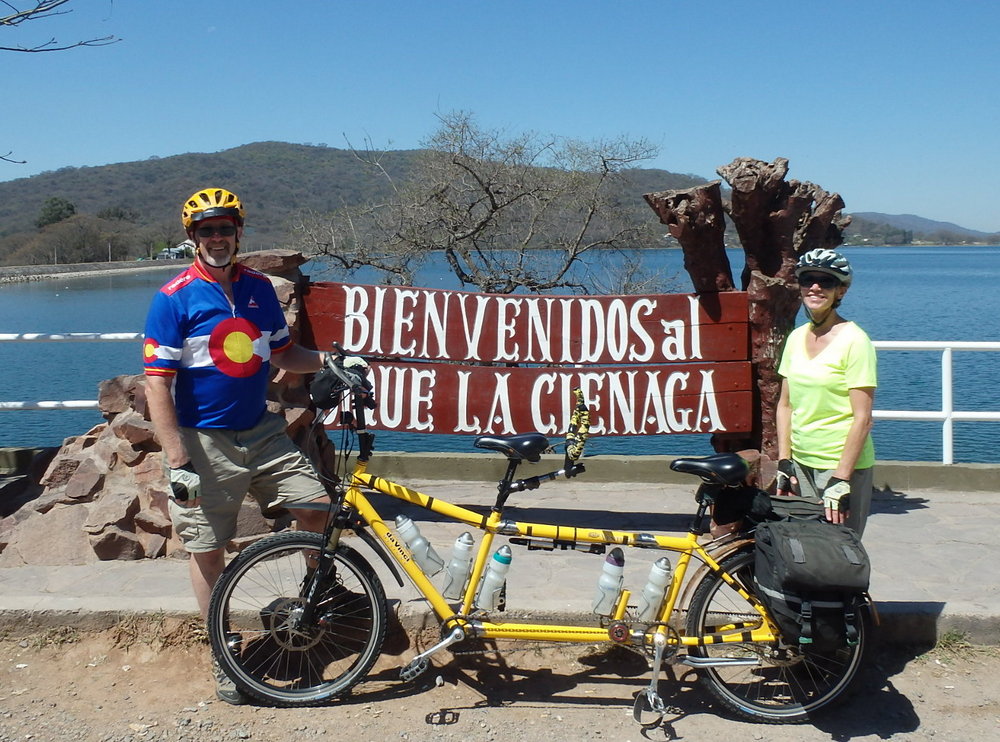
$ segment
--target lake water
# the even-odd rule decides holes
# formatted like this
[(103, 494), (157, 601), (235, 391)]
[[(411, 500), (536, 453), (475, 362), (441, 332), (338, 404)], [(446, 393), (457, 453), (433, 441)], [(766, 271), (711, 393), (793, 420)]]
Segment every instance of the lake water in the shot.
[[(843, 315), (859, 323), (874, 340), (906, 340), (999, 341), (1000, 317), (993, 288), (1000, 283), (1000, 247), (908, 247), (904, 248), (843, 248), (857, 275), (841, 309)], [(151, 295), (178, 269), (57, 279), (0, 286), (0, 333), (49, 332), (141, 332)], [(142, 371), (138, 343), (0, 343), (0, 401), (95, 399), (100, 380)], [(940, 409), (940, 352), (880, 351), (876, 409)], [(57, 445), (67, 436), (83, 433), (103, 419), (94, 411), (0, 411), (0, 446)], [(954, 358), (954, 408), (965, 410), (1000, 410), (1000, 352), (956, 352)], [(877, 421), (874, 433), (877, 457), (883, 460), (941, 460), (941, 423)], [(587, 446), (590, 453), (699, 454), (712, 452), (706, 436), (661, 436), (634, 439), (597, 438)], [(962, 462), (1000, 462), (1000, 422), (955, 423), (955, 460)], [(382, 432), (377, 449), (473, 451), (469, 437)], [(679, 278), (677, 291), (689, 289), (680, 250), (656, 250), (646, 255), (647, 266)], [(418, 277), (417, 284), (438, 288), (460, 288), (439, 266), (431, 266)], [(742, 264), (742, 251), (730, 250), (736, 275)], [(313, 278), (323, 278), (314, 266)]]

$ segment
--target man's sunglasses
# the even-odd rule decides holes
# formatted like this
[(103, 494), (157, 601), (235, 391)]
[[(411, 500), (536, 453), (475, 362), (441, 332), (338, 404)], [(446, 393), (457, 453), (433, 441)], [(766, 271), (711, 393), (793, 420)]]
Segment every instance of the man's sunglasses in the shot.
[(201, 238), (209, 238), (215, 235), (218, 235), (224, 237), (230, 237), (236, 234), (237, 228), (232, 225), (222, 225), (224, 226), (213, 227), (207, 226), (196, 228), (196, 235)]
[(830, 289), (835, 288), (841, 285), (841, 281), (834, 276), (824, 273), (803, 273), (798, 277), (798, 281), (801, 288), (807, 288), (812, 287), (816, 283), (823, 289)]

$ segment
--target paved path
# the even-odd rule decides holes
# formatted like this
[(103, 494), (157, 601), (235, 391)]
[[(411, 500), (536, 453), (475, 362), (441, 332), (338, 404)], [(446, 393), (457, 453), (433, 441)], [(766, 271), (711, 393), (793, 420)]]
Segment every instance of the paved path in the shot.
[[(1000, 546), (994, 538), (993, 522), (997, 501), (995, 493), (915, 490), (905, 493), (877, 494), (864, 540), (873, 562), (871, 591), (883, 620), (882, 635), (889, 642), (930, 641), (946, 632), (960, 632), (973, 642), (1000, 644)], [(100, 562), (79, 566), (34, 566), (0, 569), (0, 625), (21, 630), (29, 626), (56, 624), (96, 627), (112, 624), (122, 613), (196, 613), (196, 605), (189, 589), (186, 561), (178, 558), (132, 562)], [(511, 495), (509, 516), (520, 520), (569, 523), (582, 526), (600, 524), (623, 530), (682, 533), (694, 511), (693, 488), (675, 485), (588, 483), (582, 478), (551, 483), (536, 491)], [(508, 585), (508, 615), (539, 613), (587, 613), (603, 557), (573, 552), (530, 552), (516, 547)], [(494, 484), (431, 480), (410, 483), (418, 490), (459, 503), (488, 507), (494, 499)], [(444, 557), (463, 528), (447, 522), (419, 521), (426, 512), (403, 505)], [(641, 589), (655, 553), (630, 548), (626, 553), (626, 586), (636, 594)], [(401, 599), (403, 622), (426, 616), (426, 608), (409, 585), (401, 591), (387, 575), (384, 579), (389, 596)], [(387, 519), (398, 512), (398, 502), (381, 496), (377, 501)]]

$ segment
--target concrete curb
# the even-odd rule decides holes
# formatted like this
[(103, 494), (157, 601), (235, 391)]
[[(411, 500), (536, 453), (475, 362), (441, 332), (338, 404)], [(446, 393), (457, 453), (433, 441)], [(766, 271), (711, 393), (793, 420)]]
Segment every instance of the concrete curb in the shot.
[[(377, 451), (373, 460), (372, 471), (399, 481), (446, 479), (460, 481), (498, 481), (504, 473), (506, 462), (502, 457), (485, 455), (481, 452), (458, 453)], [(884, 490), (937, 489), (951, 491), (1000, 493), (1000, 464), (969, 463), (946, 465), (937, 462), (885, 461), (875, 462), (875, 486)], [(692, 477), (670, 471), (669, 464), (679, 455), (596, 455), (585, 457), (587, 481), (607, 482), (692, 485)], [(25, 474), (33, 456), (50, 449), (13, 447), (0, 449), (0, 476)], [(561, 456), (543, 456), (542, 463), (524, 468), (523, 475), (528, 476), (560, 467)]]
[[(924, 605), (875, 601), (877, 617), (876, 643), (890, 646), (933, 646), (942, 636), (955, 635), (974, 645), (1000, 645), (1000, 616), (941, 614)], [(157, 619), (198, 620), (198, 612), (190, 610), (143, 609), (137, 605), (135, 610), (51, 609), (39, 610), (11, 608), (0, 610), (0, 634), (16, 638), (67, 626), (83, 633), (107, 630), (134, 618)], [(439, 627), (433, 612), (416, 605), (403, 603), (398, 606), (397, 616), (399, 623), (410, 637), (438, 632)], [(590, 614), (518, 611), (507, 616), (508, 620), (529, 620), (533, 622), (596, 625), (596, 618)]]

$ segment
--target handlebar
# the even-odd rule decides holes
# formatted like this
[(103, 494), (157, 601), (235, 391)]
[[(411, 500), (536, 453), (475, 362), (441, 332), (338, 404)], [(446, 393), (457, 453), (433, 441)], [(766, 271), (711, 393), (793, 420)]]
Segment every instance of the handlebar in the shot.
[(365, 359), (359, 356), (348, 355), (339, 343), (333, 343), (336, 354), (327, 354), (325, 363), (325, 367), (353, 394), (367, 394), (370, 401), (369, 408), (374, 410), (374, 398), (371, 394), (372, 386), (367, 377), (369, 365)]

